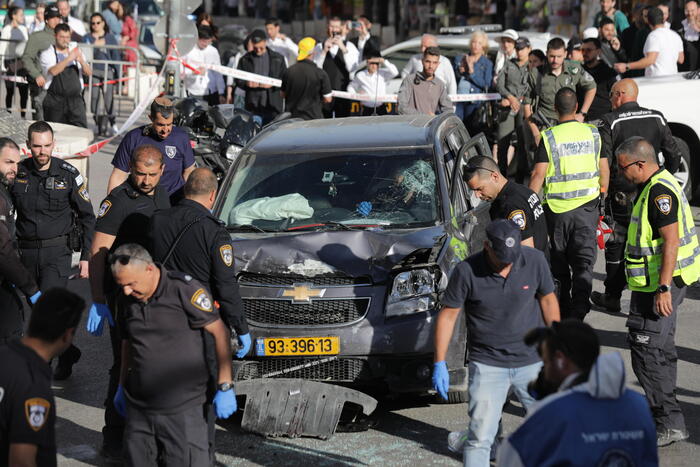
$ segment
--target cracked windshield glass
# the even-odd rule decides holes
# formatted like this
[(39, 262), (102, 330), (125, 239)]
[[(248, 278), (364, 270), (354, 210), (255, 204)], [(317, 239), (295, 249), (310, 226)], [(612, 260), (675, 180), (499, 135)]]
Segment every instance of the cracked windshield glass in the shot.
[(431, 153), (421, 150), (356, 153), (262, 155), (248, 154), (242, 159), (230, 186), (220, 218), (233, 230), (292, 231), (305, 229), (378, 227), (385, 228), (410, 228), (436, 224), (439, 218), (435, 169)]

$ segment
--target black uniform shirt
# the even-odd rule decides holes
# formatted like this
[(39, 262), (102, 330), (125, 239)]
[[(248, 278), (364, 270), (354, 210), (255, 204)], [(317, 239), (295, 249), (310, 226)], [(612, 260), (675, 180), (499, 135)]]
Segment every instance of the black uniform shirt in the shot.
[(177, 412), (204, 403), (208, 374), (203, 345), (202, 328), (220, 318), (209, 294), (201, 284), (184, 273), (171, 272), (160, 266), (161, 276), (156, 291), (146, 304), (129, 297), (120, 296), (124, 306), (118, 316), (118, 323), (121, 336), (129, 342), (128, 366), (125, 382), (125, 391), (129, 401), (142, 410), (163, 413)]
[(523, 185), (508, 181), (499, 194), (493, 201), (490, 208), (490, 219), (510, 219), (520, 227), (522, 239), (533, 238), (534, 246), (541, 251), (546, 251), (548, 243), (547, 228), (543, 209), (538, 195), (527, 187)]
[(17, 214), (17, 236), (19, 240), (46, 240), (67, 235), (70, 231), (73, 221), (73, 211), (77, 214), (78, 220), (83, 230), (83, 247), (80, 260), (89, 260), (90, 248), (94, 230), (95, 218), (87, 189), (86, 181), (76, 168), (67, 162), (51, 156), (51, 163), (49, 169), (44, 171), (38, 171), (31, 157), (20, 162), (17, 175), (12, 188)]
[(470, 360), (488, 365), (505, 368), (517, 368), (538, 362), (540, 359), (535, 348), (524, 344), (523, 337), (531, 328), (543, 326), (543, 320), (540, 306), (536, 295), (546, 295), (554, 291), (554, 284), (547, 260), (542, 252), (533, 248), (522, 246), (522, 255), (513, 265), (509, 275), (505, 278), (494, 272), (489, 264), (483, 251), (475, 254), (458, 264), (453, 272), (442, 300), (442, 305), (454, 308), (463, 308), (466, 317)]
[[(16, 250), (14, 234), (14, 208), (9, 194), (5, 185), (0, 183), (0, 282), (7, 281), (14, 286), (20, 289), (25, 295), (30, 296), (38, 291), (38, 287), (33, 277), (27, 270), (21, 262)], [(4, 322), (3, 318), (7, 318), (0, 315), (0, 323)]]
[[(663, 183), (657, 183), (650, 187), (647, 215), (653, 232), (652, 237), (654, 239), (660, 238), (660, 234), (659, 229), (679, 221), (679, 217), (678, 213), (679, 207), (679, 200), (675, 193)], [(651, 180), (651, 177), (647, 182), (640, 184), (639, 189), (640, 194)], [(658, 174), (663, 169), (659, 169), (654, 175)]]
[(306, 120), (323, 118), (322, 109), (322, 97), (330, 94), (332, 90), (328, 74), (323, 70), (318, 68), (309, 58), (298, 62), (286, 69), (283, 75), (281, 89), (285, 95), (286, 108), (294, 118), (301, 118)]
[(51, 367), (35, 351), (17, 340), (0, 347), (0, 436), (0, 465), (7, 465), (10, 444), (30, 444), (38, 446), (36, 462), (39, 467), (56, 466), (55, 422), (56, 412), (54, 398), (51, 388)]
[(606, 113), (611, 112), (610, 90), (617, 80), (618, 74), (610, 67), (602, 61), (598, 61), (598, 64), (594, 67), (589, 67), (584, 64), (583, 67), (594, 79), (596, 83), (596, 93), (593, 101), (588, 111), (587, 120), (593, 120), (600, 119)]
[(239, 335), (248, 333), (248, 326), (245, 318), (234, 266), (234, 254), (230, 236), (222, 222), (210, 213), (206, 208), (196, 201), (184, 199), (173, 208), (154, 214), (151, 220), (149, 237), (150, 249), (156, 261), (162, 262), (181, 231), (190, 223), (199, 218), (182, 236), (165, 266), (172, 270), (185, 272), (207, 286), (220, 306), (220, 312), (225, 323), (233, 327)]
[(612, 196), (617, 192), (633, 193), (636, 187), (625, 179), (623, 175), (619, 173), (614, 152), (627, 138), (634, 136), (642, 136), (654, 147), (655, 153), (662, 152), (665, 160), (664, 165), (668, 171), (674, 174), (679, 165), (681, 156), (680, 151), (663, 115), (659, 111), (642, 108), (635, 102), (629, 102), (622, 105), (617, 109), (604, 115), (599, 130), (601, 137), (601, 157), (607, 157), (610, 164), (610, 183), (609, 192)]
[(137, 243), (147, 248), (148, 223), (154, 212), (170, 208), (169, 196), (167, 191), (162, 185), (157, 185), (152, 195), (146, 195), (135, 189), (130, 179), (126, 181), (111, 191), (109, 195), (103, 200), (98, 211), (95, 231), (115, 236), (115, 241), (110, 251), (113, 251), (121, 245), (131, 243)]

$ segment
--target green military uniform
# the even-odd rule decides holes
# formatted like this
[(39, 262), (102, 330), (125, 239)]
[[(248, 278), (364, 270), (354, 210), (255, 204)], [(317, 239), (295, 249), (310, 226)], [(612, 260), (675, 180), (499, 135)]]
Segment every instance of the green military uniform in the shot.
[[(521, 184), (530, 168), (526, 156), (526, 140), (529, 136), (523, 131), (523, 109), (513, 116), (510, 107), (500, 107), (498, 117), (499, 123), (497, 133), (499, 168), (504, 175), (508, 176), (508, 165), (507, 158), (508, 148), (513, 142), (514, 133), (517, 133), (517, 146), (516, 156), (517, 168), (516, 181)], [(507, 60), (497, 77), (497, 92), (505, 98), (513, 96), (522, 101), (528, 90), (528, 81), (529, 69), (527, 63), (523, 66), (519, 65), (517, 59)]]
[[(625, 255), (625, 264), (628, 286), (632, 292), (629, 317), (626, 324), (629, 330), (628, 339), (631, 352), (631, 361), (634, 372), (644, 390), (657, 426), (660, 446), (687, 438), (685, 421), (676, 397), (677, 354), (674, 340), (678, 311), (686, 293), (687, 286), (696, 282), (700, 276), (700, 247), (691, 210), (685, 195), (674, 177), (664, 169), (658, 169), (644, 185), (634, 204), (628, 231)], [(660, 272), (663, 262), (663, 239), (659, 229), (677, 224), (679, 245), (671, 284), (660, 284)], [(656, 292), (661, 285), (670, 286), (670, 291), (659, 290), (659, 295), (670, 293), (673, 311), (670, 316), (661, 316), (655, 311)]]
[(571, 120), (541, 132), (541, 141), (535, 162), (548, 162), (544, 190), (544, 202), (550, 245), (550, 254), (552, 274), (559, 283), (559, 297), (562, 319), (571, 317), (581, 319), (590, 311), (589, 298), (592, 290), (593, 268), (596, 256), (596, 231), (598, 216), (601, 145), (600, 134), (595, 126)]
[(32, 106), (35, 112), (35, 120), (43, 120), (43, 99), (47, 92), (42, 88), (36, 85), (36, 78), (43, 75), (39, 61), (39, 55), (46, 49), (55, 44), (55, 35), (54, 30), (45, 25), (43, 30), (32, 33), (29, 37), (22, 58), (22, 62), (26, 71), (29, 76), (29, 82), (32, 98)]
[[(552, 73), (548, 64), (530, 70), (528, 80), (528, 88), (523, 104), (532, 105), (534, 118), (543, 117), (555, 123), (558, 117), (554, 107), (554, 101), (557, 91), (566, 87), (570, 88), (580, 95), (591, 89), (596, 89), (596, 84), (594, 78), (584, 70), (580, 63), (565, 59), (562, 72), (557, 76)], [(545, 127), (550, 125), (542, 125)]]

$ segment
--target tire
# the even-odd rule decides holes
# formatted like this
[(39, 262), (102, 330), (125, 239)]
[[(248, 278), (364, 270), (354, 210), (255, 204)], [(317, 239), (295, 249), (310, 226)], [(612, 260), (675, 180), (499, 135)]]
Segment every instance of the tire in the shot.
[(674, 139), (679, 148), (681, 155), (681, 161), (678, 170), (674, 175), (681, 187), (688, 200), (692, 198), (693, 193), (692, 170), (689, 145), (684, 140), (674, 136)]

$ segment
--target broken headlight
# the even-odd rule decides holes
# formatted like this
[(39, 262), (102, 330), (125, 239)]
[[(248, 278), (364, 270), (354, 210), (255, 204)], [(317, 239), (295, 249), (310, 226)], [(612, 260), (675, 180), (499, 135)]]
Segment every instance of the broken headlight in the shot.
[(436, 304), (436, 287), (435, 278), (433, 272), (427, 269), (415, 269), (417, 270), (404, 271), (396, 275), (393, 282), (392, 288), (387, 301), (386, 313), (386, 317), (399, 316), (428, 311), (434, 308)]

